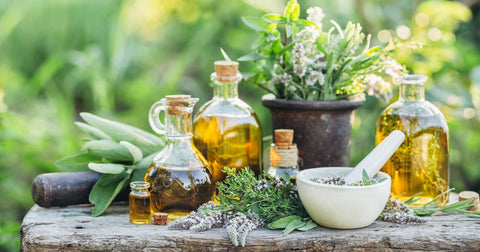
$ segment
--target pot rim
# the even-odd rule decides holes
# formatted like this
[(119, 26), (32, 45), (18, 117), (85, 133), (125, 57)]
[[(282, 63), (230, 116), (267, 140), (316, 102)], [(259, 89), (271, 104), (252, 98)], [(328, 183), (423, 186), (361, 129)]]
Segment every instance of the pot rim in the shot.
[(265, 94), (261, 99), (263, 105), (269, 108), (279, 109), (296, 110), (351, 110), (355, 109), (359, 107), (363, 104), (363, 100), (340, 100), (318, 101), (312, 101), (292, 100), (276, 99), (272, 94)]

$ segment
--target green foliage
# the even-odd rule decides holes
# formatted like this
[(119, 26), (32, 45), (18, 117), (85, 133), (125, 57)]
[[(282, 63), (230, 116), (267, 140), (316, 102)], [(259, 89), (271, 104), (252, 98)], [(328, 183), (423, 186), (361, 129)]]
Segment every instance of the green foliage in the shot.
[(149, 133), (129, 125), (105, 119), (89, 113), (80, 113), (80, 115), (88, 124), (80, 123), (76, 123), (81, 129), (90, 134), (93, 138), (89, 139), (84, 145), (81, 153), (58, 160), (55, 164), (60, 168), (70, 170), (85, 170), (89, 169), (103, 174), (91, 190), (89, 200), (95, 206), (92, 212), (92, 216), (97, 216), (101, 215), (119, 193), (128, 185), (129, 181), (142, 180), (147, 168), (151, 165), (154, 155), (163, 148), (163, 140)]
[(222, 212), (227, 212), (232, 211), (247, 214), (252, 212), (263, 221), (268, 224), (268, 227), (274, 229), (285, 229), (283, 233), (287, 234), (295, 230), (300, 230), (305, 231), (310, 229), (316, 227), (311, 220), (304, 208), (299, 198), (295, 185), (291, 184), (289, 176), (286, 180), (277, 179), (265, 174), (257, 178), (251, 170), (246, 168), (236, 171), (236, 169), (225, 168), (227, 176), (224, 181), (217, 183), (218, 195), (217, 200), (221, 203), (218, 207)]
[(384, 77), (396, 78), (403, 73), (402, 68), (392, 59), (387, 56), (386, 50), (379, 46), (370, 48), (370, 35), (365, 38), (360, 25), (349, 22), (343, 30), (337, 22), (330, 20), (333, 25), (330, 29), (323, 31), (321, 22), (324, 16), (323, 11), (319, 7), (308, 9), (309, 15), (306, 20), (299, 18), (300, 6), (295, 0), (290, 0), (285, 8), (284, 17), (277, 14), (266, 14), (262, 18), (250, 17), (241, 18), (245, 24), (260, 34), (251, 47), (253, 53), (240, 57), (239, 61), (255, 61), (254, 74), (245, 80), (252, 82), (280, 99), (295, 100), (329, 100), (346, 99), (365, 95), (364, 91), (368, 89), (370, 93), (388, 100), (392, 91), (385, 84)]

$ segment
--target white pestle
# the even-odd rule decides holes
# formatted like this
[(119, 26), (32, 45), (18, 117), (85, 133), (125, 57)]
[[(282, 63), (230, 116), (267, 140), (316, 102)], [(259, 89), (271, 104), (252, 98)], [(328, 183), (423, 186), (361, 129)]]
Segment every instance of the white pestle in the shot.
[(361, 161), (356, 165), (354, 169), (345, 176), (345, 180), (346, 184), (354, 183), (362, 180), (362, 173), (364, 169), (370, 178), (376, 175), (376, 174), (393, 154), (397, 149), (403, 142), (405, 138), (405, 134), (401, 131), (397, 130), (394, 130)]

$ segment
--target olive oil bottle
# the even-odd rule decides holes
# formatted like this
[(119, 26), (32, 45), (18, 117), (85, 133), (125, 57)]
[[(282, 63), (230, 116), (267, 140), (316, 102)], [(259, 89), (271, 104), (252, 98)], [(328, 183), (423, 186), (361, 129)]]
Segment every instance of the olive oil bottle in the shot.
[(242, 77), (238, 72), (238, 63), (233, 61), (216, 61), (215, 66), (216, 72), (212, 74), (211, 78), (214, 85), (214, 97), (200, 108), (194, 119), (193, 132), (194, 143), (207, 159), (213, 175), (214, 182), (222, 181), (226, 175), (221, 171), (226, 167), (240, 169), (248, 166), (252, 170), (258, 175), (262, 173), (262, 131), (259, 120), (251, 107), (238, 98), (238, 83)]
[[(424, 98), (424, 84), (428, 77), (416, 75), (407, 75), (401, 81), (399, 99), (384, 110), (377, 121), (375, 140), (376, 144), (380, 143), (392, 130), (402, 130), (407, 138), (381, 170), (387, 173), (392, 177), (392, 193), (403, 201), (421, 191), (420, 200), (414, 204), (424, 204), (448, 189), (449, 183), (449, 164), (448, 127), (445, 119), (438, 109)], [(448, 194), (440, 200), (445, 204), (448, 200)]]
[[(145, 176), (145, 181), (150, 183), (151, 187), (151, 194), (152, 210), (155, 212), (165, 212), (169, 213), (169, 219), (174, 219), (183, 217), (192, 211), (197, 209), (200, 205), (211, 200), (214, 189), (213, 177), (208, 166), (208, 162), (193, 144), (192, 135), (192, 112), (194, 104), (199, 100), (186, 95), (171, 95), (154, 104), (150, 111), (149, 120), (152, 127), (157, 133), (166, 135), (166, 142), (165, 146), (154, 158), (153, 163), (147, 170)], [(165, 110), (165, 125), (163, 125), (159, 119), (159, 113)]]

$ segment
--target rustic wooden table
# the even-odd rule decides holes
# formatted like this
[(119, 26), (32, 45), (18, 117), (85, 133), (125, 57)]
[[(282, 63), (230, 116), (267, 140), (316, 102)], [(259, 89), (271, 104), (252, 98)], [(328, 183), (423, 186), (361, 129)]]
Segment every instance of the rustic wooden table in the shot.
[(196, 233), (189, 231), (170, 230), (165, 226), (143, 225), (134, 225), (129, 223), (128, 205), (117, 204), (108, 208), (104, 215), (97, 217), (90, 217), (91, 206), (75, 206), (63, 208), (42, 208), (35, 205), (24, 218), (21, 229), (21, 247), (23, 251), (61, 251), (76, 250), (157, 251), (268, 251), (311, 250), (340, 251), (363, 250), (367, 251), (380, 250), (413, 250), (420, 251), (445, 250), (456, 251), (462, 250), (469, 251), (480, 251), (480, 219), (475, 219), (460, 215), (442, 215), (425, 218), (428, 222), (418, 225), (400, 225), (378, 221), (366, 228), (355, 230), (336, 230), (319, 227), (307, 232), (294, 232), (286, 236), (280, 231), (275, 231), (264, 229), (252, 231), (247, 238), (247, 243), (245, 247), (234, 247), (228, 239), (226, 231), (222, 229), (217, 229)]

